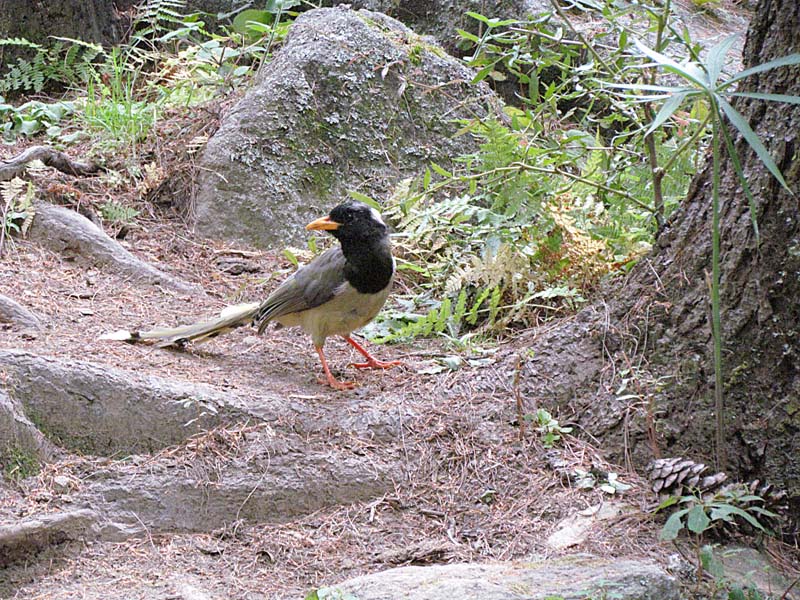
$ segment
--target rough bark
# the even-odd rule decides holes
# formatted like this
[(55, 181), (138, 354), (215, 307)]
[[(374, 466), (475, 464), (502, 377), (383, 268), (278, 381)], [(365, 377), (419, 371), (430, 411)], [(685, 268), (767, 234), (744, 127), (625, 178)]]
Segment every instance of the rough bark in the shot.
[(114, 269), (118, 272), (124, 274), (132, 280), (144, 284), (158, 285), (182, 293), (196, 294), (204, 292), (201, 287), (164, 272), (135, 256), (88, 219), (73, 210), (39, 201), (35, 206), (35, 216), (28, 234), (29, 239), (55, 252), (71, 256), (77, 256), (92, 263)]

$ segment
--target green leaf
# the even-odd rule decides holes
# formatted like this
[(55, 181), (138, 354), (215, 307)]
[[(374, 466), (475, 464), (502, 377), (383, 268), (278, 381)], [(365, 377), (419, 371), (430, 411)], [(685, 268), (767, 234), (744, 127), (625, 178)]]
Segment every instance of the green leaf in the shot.
[(759, 506), (752, 506), (747, 509), (751, 512), (754, 512), (769, 518), (776, 518), (779, 516), (773, 512), (763, 508)]
[(723, 123), (721, 128), (728, 153), (739, 181), (742, 187), (748, 202), (750, 218), (754, 233), (756, 243), (758, 246), (760, 239), (760, 234), (757, 220), (756, 205), (755, 199), (751, 191), (746, 177), (744, 173), (738, 153), (731, 139), (730, 133), (727, 126)]
[(735, 92), (730, 94), (730, 96), (738, 97), (742, 97), (787, 103), (792, 104), (800, 104), (800, 96), (780, 94), (749, 92)]
[(433, 170), (438, 174), (443, 177), (451, 180), (454, 176), (453, 174), (441, 167), (435, 163), (431, 162), (430, 165)]
[(483, 80), (494, 70), (495, 66), (498, 61), (496, 60), (479, 70), (471, 82), (472, 84), (476, 84)]
[(680, 106), (686, 98), (687, 94), (685, 93), (678, 93), (672, 95), (662, 106), (645, 134), (648, 135), (657, 129), (668, 119), (669, 119)]
[(704, 545), (700, 550), (700, 557), (701, 563), (704, 569), (716, 578), (718, 579), (724, 576), (724, 566), (714, 553), (712, 545)]
[(708, 77), (702, 70), (692, 63), (688, 63), (680, 64), (670, 58), (647, 47), (638, 40), (635, 40), (635, 44), (641, 52), (653, 60), (664, 69), (680, 76), (692, 82), (702, 89), (710, 91)]
[(667, 520), (662, 529), (659, 535), (659, 539), (668, 541), (676, 539), (680, 531), (684, 526), (682, 521), (682, 517), (689, 512), (689, 509), (683, 509), (673, 513)]
[(737, 507), (728, 504), (724, 504), (712, 509), (712, 518), (715, 514), (719, 518), (725, 520), (729, 520), (727, 517), (731, 515), (740, 517), (744, 519), (754, 527), (764, 532), (764, 527), (751, 515), (747, 512)]
[(289, 261), (293, 266), (297, 267), (299, 266), (299, 262), (297, 257), (291, 250), (287, 248), (288, 249), (284, 249), (283, 253), (284, 255)]
[(253, 35), (251, 23), (268, 25), (274, 21), (273, 11), (253, 9), (248, 9), (239, 13), (233, 20), (232, 27), (235, 32), (244, 35)]
[(711, 85), (715, 85), (721, 73), (724, 66), (725, 59), (732, 45), (739, 35), (734, 33), (723, 40), (709, 51), (706, 60), (706, 68)]
[(728, 118), (731, 122), (740, 132), (762, 162), (785, 189), (791, 194), (793, 194), (791, 190), (786, 183), (780, 171), (768, 151), (759, 138), (741, 114), (736, 111), (724, 98), (717, 96), (717, 101)]
[(265, 5), (265, 11), (272, 13), (283, 12), (291, 8), (300, 4), (300, 0), (266, 0)]
[(658, 512), (664, 509), (674, 505), (678, 503), (679, 499), (677, 496), (670, 496), (665, 500), (660, 503), (656, 508), (654, 512)]
[(751, 75), (759, 73), (779, 67), (784, 66), (788, 66), (800, 64), (800, 53), (795, 53), (775, 59), (740, 72), (724, 82), (721, 87), (727, 87), (736, 82)]
[(477, 36), (462, 29), (456, 29), (457, 33), (463, 38), (473, 42), (474, 43), (480, 43), (480, 39)]
[(711, 522), (702, 505), (696, 505), (689, 510), (687, 517), (687, 526), (690, 531), (698, 534), (702, 533), (707, 529)]
[(19, 127), (19, 131), (24, 135), (29, 136), (34, 135), (41, 127), (41, 123), (36, 120), (27, 119), (23, 119)]
[(478, 13), (470, 11), (466, 11), (465, 13), (466, 15), (484, 23), (488, 25), (490, 20), (489, 19), (489, 18), (482, 15)]
[(693, 91), (693, 88), (682, 87), (644, 84), (631, 84), (615, 83), (599, 82), (606, 87), (609, 87), (621, 89), (628, 89), (638, 91), (643, 91), (664, 92), (667, 94), (672, 94), (684, 92), (689, 92)]
[(362, 193), (352, 190), (347, 190), (347, 194), (354, 199), (364, 203), (373, 208), (380, 211), (380, 205), (377, 201), (366, 195)]

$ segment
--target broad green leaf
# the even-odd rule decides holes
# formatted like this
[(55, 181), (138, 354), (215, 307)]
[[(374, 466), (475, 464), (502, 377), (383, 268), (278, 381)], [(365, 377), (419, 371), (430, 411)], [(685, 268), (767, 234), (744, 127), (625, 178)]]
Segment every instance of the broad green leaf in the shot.
[(660, 127), (666, 120), (670, 118), (681, 105), (686, 98), (686, 93), (673, 94), (664, 104), (656, 115), (652, 123), (644, 135), (648, 135)]
[(764, 527), (751, 515), (747, 512), (737, 507), (727, 504), (723, 504), (712, 510), (712, 518), (715, 514), (719, 519), (728, 520), (728, 515), (738, 516), (744, 519), (754, 527), (764, 532)]
[(706, 62), (706, 68), (711, 85), (714, 86), (718, 80), (724, 66), (725, 59), (732, 45), (738, 37), (738, 33), (729, 36), (711, 49), (708, 54)]
[(702, 505), (696, 505), (689, 510), (687, 517), (687, 526), (690, 531), (698, 534), (702, 533), (707, 529), (711, 522)]
[(252, 29), (250, 25), (252, 23), (271, 24), (275, 18), (269, 10), (248, 9), (239, 13), (234, 19), (232, 25), (233, 30), (238, 33), (244, 35), (252, 35)]
[(724, 82), (721, 87), (727, 87), (736, 82), (751, 75), (759, 73), (779, 67), (784, 66), (788, 66), (800, 64), (800, 53), (795, 53), (775, 59), (740, 72)]
[(727, 125), (723, 123), (721, 128), (727, 151), (732, 162), (739, 181), (742, 186), (743, 190), (748, 201), (749, 211), (752, 225), (754, 232), (756, 243), (758, 245), (760, 238), (756, 209), (756, 203), (744, 173), (738, 153), (732, 141)]
[(23, 135), (30, 136), (35, 134), (41, 128), (41, 124), (38, 120), (25, 119), (23, 118), (20, 125), (19, 130)]
[(736, 496), (736, 502), (739, 504), (755, 502), (763, 502), (763, 498), (759, 496), (752, 494), (747, 494), (749, 495)]
[(668, 518), (659, 535), (660, 539), (669, 541), (676, 539), (680, 531), (683, 527), (682, 518), (690, 509), (684, 509), (675, 512)]
[(800, 96), (787, 95), (783, 94), (760, 93), (752, 92), (734, 92), (729, 95), (732, 96), (744, 97), (757, 99), (795, 104), (800, 104)]
[(791, 194), (793, 193), (786, 183), (780, 171), (769, 153), (757, 135), (752, 129), (742, 115), (735, 110), (723, 97), (717, 97), (717, 101), (730, 121), (740, 132), (762, 162), (787, 191)]
[(734, 514), (744, 519), (754, 527), (762, 531), (765, 531), (764, 527), (761, 524), (757, 519), (747, 512), (741, 509), (735, 507)]

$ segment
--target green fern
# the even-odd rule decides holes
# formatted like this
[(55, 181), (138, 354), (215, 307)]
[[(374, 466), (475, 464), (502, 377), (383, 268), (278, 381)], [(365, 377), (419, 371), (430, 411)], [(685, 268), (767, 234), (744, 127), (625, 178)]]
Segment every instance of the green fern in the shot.
[(9, 181), (0, 182), (0, 195), (3, 201), (3, 236), (12, 233), (18, 233), (24, 236), (32, 223), (35, 212), (33, 201), (35, 193), (35, 189), (32, 183), (16, 177)]
[(38, 93), (44, 90), (47, 85), (56, 84), (71, 86), (79, 86), (88, 82), (95, 72), (94, 62), (103, 56), (104, 51), (100, 45), (67, 38), (52, 38), (56, 40), (49, 46), (45, 46), (31, 42), (23, 38), (9, 38), (0, 40), (0, 46), (12, 46), (34, 50), (33, 56), (29, 58), (18, 57), (14, 64), (7, 65), (8, 70), (0, 79), (0, 94), (19, 93)]

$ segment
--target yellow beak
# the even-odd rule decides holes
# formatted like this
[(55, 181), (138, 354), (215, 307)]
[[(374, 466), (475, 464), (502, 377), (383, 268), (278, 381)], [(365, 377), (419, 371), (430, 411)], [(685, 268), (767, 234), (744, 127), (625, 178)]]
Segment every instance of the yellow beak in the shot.
[(327, 216), (318, 219), (306, 225), (306, 230), (337, 230), (341, 224), (332, 220)]

